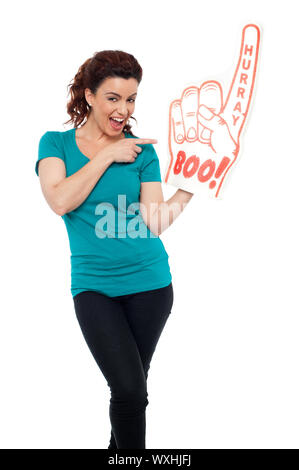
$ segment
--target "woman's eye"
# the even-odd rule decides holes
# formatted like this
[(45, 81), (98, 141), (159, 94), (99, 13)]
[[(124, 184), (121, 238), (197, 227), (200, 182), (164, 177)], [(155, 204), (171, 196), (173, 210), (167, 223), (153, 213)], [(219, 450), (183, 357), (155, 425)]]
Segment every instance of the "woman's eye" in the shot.
[[(108, 100), (116, 100), (116, 98), (115, 97), (112, 97), (108, 98)], [(135, 99), (130, 99), (127, 101), (134, 102), (135, 102)]]

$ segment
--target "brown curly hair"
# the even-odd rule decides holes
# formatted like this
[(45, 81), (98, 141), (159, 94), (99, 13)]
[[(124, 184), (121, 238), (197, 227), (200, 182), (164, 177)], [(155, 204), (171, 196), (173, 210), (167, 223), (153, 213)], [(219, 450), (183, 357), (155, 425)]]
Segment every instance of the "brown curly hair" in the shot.
[[(74, 127), (78, 127), (89, 116), (91, 109), (85, 98), (85, 89), (88, 88), (95, 94), (98, 88), (106, 78), (115, 77), (120, 77), (126, 79), (131, 78), (135, 78), (139, 84), (141, 82), (143, 70), (133, 55), (119, 50), (103, 50), (105, 51), (96, 52), (80, 66), (78, 72), (68, 86), (71, 98), (67, 105), (67, 112), (71, 118), (63, 124), (73, 123)], [(131, 130), (132, 126), (127, 123), (123, 130), (132, 135), (134, 135)], [(130, 117), (136, 121), (133, 116)]]

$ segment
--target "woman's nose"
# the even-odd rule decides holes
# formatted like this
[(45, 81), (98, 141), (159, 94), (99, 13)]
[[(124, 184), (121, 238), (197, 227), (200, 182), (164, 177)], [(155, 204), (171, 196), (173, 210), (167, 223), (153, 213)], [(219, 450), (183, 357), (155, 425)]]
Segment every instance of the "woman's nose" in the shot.
[(128, 113), (128, 110), (126, 104), (120, 104), (118, 108), (118, 110), (119, 114), (120, 114), (125, 117)]

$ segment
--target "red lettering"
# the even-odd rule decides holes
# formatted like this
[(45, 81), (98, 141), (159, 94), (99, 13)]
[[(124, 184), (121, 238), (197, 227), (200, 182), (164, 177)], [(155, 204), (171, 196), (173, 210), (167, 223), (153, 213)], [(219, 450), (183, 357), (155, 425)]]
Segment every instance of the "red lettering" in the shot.
[(246, 59), (244, 58), (242, 63), (242, 67), (244, 70), (248, 70), (250, 68), (251, 62), (250, 60), (247, 61), (247, 65), (245, 65), (246, 63)]
[(225, 156), (220, 163), (215, 173), (215, 178), (219, 178), (224, 171), (228, 165), (230, 161), (230, 159), (229, 158)]
[(178, 174), (181, 172), (182, 168), (182, 166), (186, 158), (186, 155), (184, 151), (179, 151), (177, 155), (177, 158), (173, 169), (174, 173), (174, 174)]
[(241, 104), (239, 101), (234, 108), (233, 111), (239, 111), (241, 114)]
[(240, 116), (236, 116), (232, 115), (233, 119), (233, 125), (237, 125), (236, 124)]
[[(198, 173), (198, 180), (201, 182), (205, 182), (209, 179), (210, 179), (215, 169), (215, 162), (210, 159), (208, 160), (206, 160), (200, 167)], [(207, 168), (208, 170), (208, 171), (205, 175), (204, 173)]]
[(246, 86), (247, 84), (248, 75), (244, 73), (245, 74), (241, 73), (240, 83), (244, 83)]
[[(193, 176), (198, 170), (197, 177), (200, 182), (203, 183), (209, 180), (212, 176), (216, 168), (216, 164), (213, 160), (209, 159), (203, 162), (203, 163), (200, 167), (200, 158), (195, 155), (190, 156), (186, 161), (186, 153), (182, 150), (178, 152), (176, 161), (172, 171), (177, 175), (183, 171), (184, 178), (189, 178)], [(220, 170), (218, 167), (217, 176)], [(220, 168), (223, 168), (223, 162)]]
[(253, 45), (252, 45), (249, 47), (246, 43), (244, 53), (245, 56), (249, 51), (250, 56), (251, 54), (252, 56), (253, 49)]
[[(199, 166), (200, 159), (194, 155), (190, 157), (189, 157), (186, 162), (183, 169), (183, 173), (184, 177), (189, 178), (193, 176), (196, 172)], [(189, 167), (191, 166), (191, 168), (189, 171)]]
[(244, 99), (244, 95), (245, 89), (240, 87), (238, 89), (237, 97), (242, 96), (240, 97)]

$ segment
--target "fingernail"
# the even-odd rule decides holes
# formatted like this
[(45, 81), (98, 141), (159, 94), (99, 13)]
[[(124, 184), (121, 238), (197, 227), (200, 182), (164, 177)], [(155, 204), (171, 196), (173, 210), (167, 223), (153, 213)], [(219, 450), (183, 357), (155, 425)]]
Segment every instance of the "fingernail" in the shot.
[(204, 118), (208, 120), (209, 120), (213, 117), (213, 113), (206, 107), (204, 105), (200, 105), (199, 110), (199, 114)]
[(191, 139), (194, 138), (196, 135), (196, 130), (192, 127), (191, 127), (188, 132), (187, 136), (189, 136), (187, 137)]
[(183, 135), (182, 134), (178, 134), (180, 135), (177, 135), (177, 140), (178, 142), (182, 142), (184, 139)]

